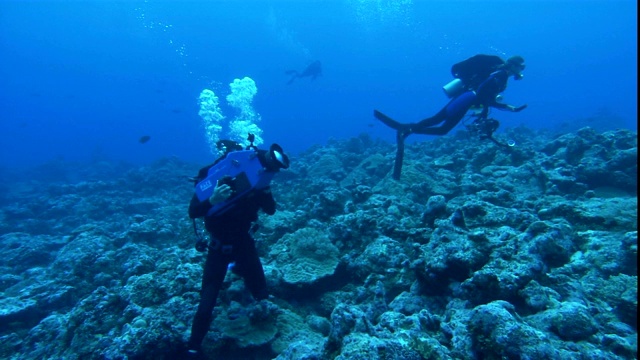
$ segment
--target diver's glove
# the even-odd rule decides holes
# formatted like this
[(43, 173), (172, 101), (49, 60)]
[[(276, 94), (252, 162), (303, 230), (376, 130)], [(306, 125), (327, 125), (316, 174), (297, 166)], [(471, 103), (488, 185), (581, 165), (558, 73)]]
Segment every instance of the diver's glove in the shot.
[(529, 105), (525, 104), (517, 107), (511, 105), (509, 106), (509, 110), (513, 112), (519, 112), (525, 109), (525, 108)]
[(206, 252), (207, 248), (207, 244), (208, 245), (206, 240), (198, 240), (195, 245), (195, 249), (199, 252)]
[(232, 190), (230, 186), (227, 184), (219, 184), (214, 190), (210, 198), (209, 199), (210, 205), (214, 205), (221, 202), (225, 200), (232, 194)]

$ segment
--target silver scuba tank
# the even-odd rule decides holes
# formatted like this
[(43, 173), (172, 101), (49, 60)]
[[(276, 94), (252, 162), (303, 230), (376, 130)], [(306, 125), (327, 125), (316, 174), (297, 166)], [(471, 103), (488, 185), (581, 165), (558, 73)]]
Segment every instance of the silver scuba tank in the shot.
[(458, 95), (464, 91), (464, 84), (461, 79), (457, 78), (456, 78), (443, 86), (443, 89), (446, 95), (450, 98), (454, 97)]

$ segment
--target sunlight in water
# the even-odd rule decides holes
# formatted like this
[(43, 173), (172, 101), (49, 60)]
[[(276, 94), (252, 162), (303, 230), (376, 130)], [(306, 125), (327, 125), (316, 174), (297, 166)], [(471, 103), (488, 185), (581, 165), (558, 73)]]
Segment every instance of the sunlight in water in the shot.
[(305, 58), (310, 59), (311, 55), (310, 50), (298, 40), (296, 32), (290, 28), (286, 21), (281, 18), (276, 12), (271, 6), (265, 20), (267, 27), (278, 44), (282, 46), (289, 52), (299, 54)]
[(351, 3), (355, 11), (357, 21), (366, 31), (374, 31), (377, 27), (391, 24), (403, 24), (410, 25), (411, 12), (413, 4), (412, 0), (352, 0)]

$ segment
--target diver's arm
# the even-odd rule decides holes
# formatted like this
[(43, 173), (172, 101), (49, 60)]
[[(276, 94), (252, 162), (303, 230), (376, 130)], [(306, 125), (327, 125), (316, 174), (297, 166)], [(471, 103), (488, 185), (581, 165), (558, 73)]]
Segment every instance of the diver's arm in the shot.
[(208, 199), (201, 202), (196, 195), (193, 196), (189, 207), (189, 215), (191, 219), (205, 216), (211, 208), (213, 206), (218, 203), (222, 202), (228, 198), (232, 195), (232, 191), (231, 187), (227, 184), (222, 184), (217, 186), (216, 186), (212, 194)]
[(271, 191), (270, 187), (261, 190), (256, 194), (261, 208), (265, 213), (269, 215), (273, 215), (276, 211), (276, 204)]
[(490, 106), (500, 110), (504, 110), (508, 111), (512, 110), (510, 109), (515, 107), (514, 106), (494, 101), (494, 102), (490, 104)]
[(481, 85), (477, 91), (479, 98), (489, 100), (487, 105), (497, 109), (514, 112), (518, 112), (524, 110), (527, 106), (527, 104), (516, 107), (516, 106), (503, 103), (497, 101), (499, 94), (503, 92), (507, 87), (508, 75), (506, 71), (502, 70), (494, 73)]
[(218, 184), (215, 188), (212, 194), (208, 200), (209, 204), (213, 206), (224, 201), (228, 198), (233, 194), (233, 190), (231, 188), (228, 184)]
[(516, 107), (512, 105), (511, 105), (509, 110), (513, 112), (519, 112), (525, 109), (525, 108), (529, 105), (526, 104)]
[(190, 219), (193, 219), (201, 217), (204, 217), (211, 208), (212, 207), (211, 203), (207, 200), (201, 202), (195, 194), (194, 195), (191, 200), (188, 211)]
[(502, 110), (514, 112), (519, 112), (523, 110), (527, 107), (527, 104), (522, 105), (517, 107), (516, 106), (507, 104), (501, 103), (494, 101), (490, 106), (500, 110)]

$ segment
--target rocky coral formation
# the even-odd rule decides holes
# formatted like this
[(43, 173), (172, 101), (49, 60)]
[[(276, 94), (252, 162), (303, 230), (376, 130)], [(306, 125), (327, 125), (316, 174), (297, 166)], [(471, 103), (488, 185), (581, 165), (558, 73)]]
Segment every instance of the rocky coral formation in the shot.
[[(588, 128), (553, 138), (522, 127), (506, 132), (518, 145), (507, 149), (467, 137), (466, 132), (408, 145), (401, 181), (390, 178), (395, 146), (363, 136), (315, 147), (292, 159), (291, 168), (276, 176), (272, 188), (279, 205), (276, 215), (262, 218), (256, 236), (272, 297), (254, 303), (238, 276), (229, 272), (204, 349), (210, 358), (297, 359), (473, 359), (496, 358), (560, 359), (637, 359), (637, 134), (624, 130), (600, 133)], [(170, 359), (186, 340), (197, 302), (204, 256), (193, 249), (194, 235), (185, 211), (193, 189), (186, 176), (195, 174), (200, 166), (168, 158), (143, 168), (102, 162), (74, 169), (58, 162), (46, 165), (47, 180), (40, 168), (11, 178), (0, 200), (0, 357), (19, 359)]]
[(285, 235), (272, 246), (269, 255), (270, 258), (274, 259), (273, 267), (280, 271), (284, 283), (301, 288), (307, 287), (329, 276), (334, 275), (339, 262), (339, 250), (331, 242), (327, 233), (318, 229), (310, 228), (302, 228), (292, 233)]

